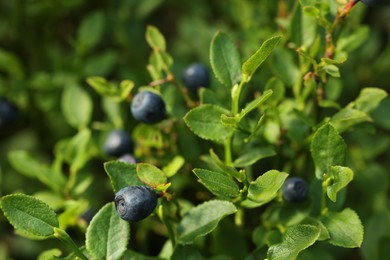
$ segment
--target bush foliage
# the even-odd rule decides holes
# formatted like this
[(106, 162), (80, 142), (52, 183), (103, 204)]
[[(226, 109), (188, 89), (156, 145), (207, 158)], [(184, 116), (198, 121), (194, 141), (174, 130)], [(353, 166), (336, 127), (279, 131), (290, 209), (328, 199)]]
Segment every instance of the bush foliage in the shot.
[[(0, 1), (0, 97), (17, 107), (16, 120), (0, 122), (0, 259), (7, 259), (153, 259), (386, 259), (390, 243), (389, 166), (389, 99), (387, 95), (390, 80), (389, 5), (368, 7), (359, 1), (335, 0), (229, 0), (225, 1), (127, 0), (116, 1), (50, 0), (24, 1)], [(125, 186), (148, 185), (159, 195), (158, 204), (152, 215), (141, 221), (130, 223), (119, 218), (113, 202), (116, 193)], [(144, 89), (160, 95), (166, 105), (166, 117), (160, 122), (148, 124), (137, 121), (129, 111), (133, 97)], [(103, 148), (108, 134), (114, 130), (123, 130), (132, 136), (136, 164), (123, 162), (105, 153)], [(186, 87), (181, 77), (183, 70), (194, 62), (204, 64), (209, 70), (210, 84), (195, 91)], [(302, 177), (309, 185), (308, 198), (302, 202), (288, 202), (283, 198), (282, 185), (288, 177)]]

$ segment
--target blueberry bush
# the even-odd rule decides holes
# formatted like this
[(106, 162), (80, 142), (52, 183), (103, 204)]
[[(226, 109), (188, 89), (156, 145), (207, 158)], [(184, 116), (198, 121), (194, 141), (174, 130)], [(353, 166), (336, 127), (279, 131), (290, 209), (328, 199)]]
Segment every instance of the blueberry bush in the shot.
[(387, 1), (329, 0), (250, 0), (204, 1), (147, 0), (95, 1), (86, 0), (28, 1), (0, 1), (0, 259), (334, 259), (387, 259), (390, 247), (389, 160), (390, 99), (387, 94), (390, 80), (390, 6)]

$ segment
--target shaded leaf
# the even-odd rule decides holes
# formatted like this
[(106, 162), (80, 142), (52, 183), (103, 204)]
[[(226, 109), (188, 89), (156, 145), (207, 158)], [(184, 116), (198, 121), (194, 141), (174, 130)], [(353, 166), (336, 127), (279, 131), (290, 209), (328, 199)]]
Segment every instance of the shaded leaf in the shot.
[(261, 159), (269, 157), (276, 155), (276, 154), (275, 150), (271, 147), (260, 147), (256, 148), (253, 148), (241, 156), (236, 159), (233, 163), (236, 167), (244, 167), (249, 166)]
[(36, 178), (43, 183), (49, 187), (56, 191), (62, 190), (66, 183), (66, 179), (62, 173), (56, 171), (46, 164), (32, 157), (27, 151), (21, 150), (13, 150), (8, 153), (8, 158), (10, 163), (14, 169), (26, 176), (32, 178)]
[(364, 122), (371, 121), (371, 119), (366, 113), (356, 109), (350, 108), (346, 107), (348, 108), (344, 108), (337, 113), (332, 117), (330, 121), (336, 130), (340, 133), (345, 131), (349, 129), (353, 126), (360, 123)]
[(339, 165), (343, 165), (345, 161), (347, 147), (342, 137), (338, 133), (334, 127), (330, 124), (325, 124), (316, 131), (311, 142), (310, 151), (316, 166), (321, 170), (317, 176), (318, 180), (323, 178), (322, 174), (328, 172), (331, 166)]
[(95, 215), (87, 229), (86, 236), (86, 247), (89, 253), (96, 259), (119, 259), (124, 252), (125, 252), (130, 235), (130, 226), (128, 222), (122, 220), (117, 213), (115, 209), (114, 203), (111, 202), (102, 207), (96, 215)]
[(200, 137), (207, 140), (210, 140), (222, 143), (230, 136), (234, 133), (234, 128), (222, 124), (221, 119), (222, 114), (229, 114), (229, 111), (214, 105), (206, 104), (192, 109), (184, 116), (184, 120), (187, 125), (191, 130), (193, 132)]
[(86, 127), (90, 122), (92, 114), (93, 108), (93, 104), (91, 99), (87, 91), (76, 85), (72, 85), (64, 88), (64, 91), (62, 96), (61, 105), (63, 113), (67, 122), (72, 126), (79, 129)]
[(214, 230), (217, 226), (219, 221), (224, 217), (231, 214), (235, 213), (237, 210), (233, 203), (227, 201), (215, 200), (210, 200), (212, 201), (205, 202), (191, 209), (183, 218), (180, 222), (177, 228), (178, 236), (179, 243), (184, 244), (190, 244), (194, 242), (195, 238), (206, 235)]
[(105, 163), (104, 164), (104, 168), (108, 176), (109, 176), (114, 193), (116, 193), (121, 189), (128, 186), (144, 185), (144, 184), (138, 177), (136, 173), (136, 165), (118, 161), (110, 161)]
[(224, 198), (232, 198), (237, 196), (240, 194), (238, 184), (230, 178), (225, 175), (221, 173), (211, 171), (203, 169), (194, 169), (193, 171), (198, 178), (201, 183), (215, 195)]

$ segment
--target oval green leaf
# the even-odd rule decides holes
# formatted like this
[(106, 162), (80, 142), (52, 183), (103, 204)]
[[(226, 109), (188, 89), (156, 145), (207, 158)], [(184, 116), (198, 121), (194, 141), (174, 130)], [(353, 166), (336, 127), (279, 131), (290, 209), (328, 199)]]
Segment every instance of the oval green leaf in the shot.
[(379, 105), (382, 100), (388, 95), (386, 91), (382, 89), (376, 88), (366, 88), (362, 89), (358, 97), (354, 102), (357, 109), (363, 112), (368, 113), (376, 109)]
[(72, 126), (79, 129), (86, 127), (89, 123), (91, 119), (93, 108), (93, 104), (91, 99), (87, 91), (76, 85), (73, 85), (65, 87), (62, 97), (61, 104), (63, 113), (67, 122)]
[(249, 82), (251, 78), (260, 65), (264, 62), (281, 40), (282, 36), (275, 36), (265, 41), (260, 47), (248, 60), (243, 63), (242, 67), (243, 79), (245, 82)]
[(232, 127), (225, 125), (221, 122), (221, 116), (224, 114), (229, 114), (229, 111), (223, 108), (213, 105), (209, 104), (205, 104), (195, 108), (191, 110), (184, 116), (184, 120), (187, 125), (193, 133), (202, 138), (207, 140), (211, 140), (219, 143), (223, 143), (227, 138), (233, 134), (234, 130)]
[(128, 186), (143, 185), (145, 184), (138, 178), (138, 177), (136, 173), (136, 165), (122, 162), (118, 161), (109, 161), (104, 164), (104, 168), (108, 176), (109, 176), (114, 193), (118, 192), (121, 189)]
[(236, 159), (233, 163), (235, 167), (244, 167), (249, 166), (253, 164), (261, 159), (269, 157), (276, 155), (276, 154), (275, 150), (271, 147), (266, 147), (252, 148), (241, 156)]
[(159, 169), (155, 166), (151, 164), (145, 163), (138, 163), (136, 169), (138, 178), (144, 183), (154, 188), (167, 183), (167, 177), (164, 172)]
[(360, 247), (362, 243), (364, 231), (363, 226), (359, 217), (356, 212), (349, 208), (347, 208), (340, 212), (329, 212), (325, 215), (321, 216), (320, 219), (325, 226), (328, 230), (330, 235), (329, 243), (338, 246), (342, 247), (351, 248)]
[(60, 191), (66, 185), (66, 180), (64, 176), (61, 172), (56, 171), (46, 164), (32, 157), (27, 151), (21, 150), (13, 150), (8, 153), (8, 157), (9, 161), (13, 168), (22, 174), (28, 177), (37, 179), (52, 189), (56, 191)]
[(193, 172), (198, 177), (200, 182), (209, 190), (215, 195), (222, 198), (232, 198), (236, 197), (240, 194), (239, 189), (237, 183), (227, 176), (221, 173), (207, 170), (203, 169), (194, 169)]
[(233, 203), (226, 201), (216, 200), (212, 200), (199, 205), (191, 209), (183, 218), (179, 224), (177, 228), (178, 235), (178, 239), (179, 243), (184, 244), (190, 244), (194, 242), (195, 238), (206, 235), (214, 230), (217, 226), (219, 221), (224, 217), (231, 214), (235, 213), (237, 210)]
[(155, 50), (160, 50), (165, 51), (166, 47), (166, 44), (164, 36), (161, 33), (156, 27), (149, 25), (148, 27), (147, 25), (146, 36), (146, 40), (151, 48)]
[(320, 230), (318, 227), (311, 225), (302, 224), (289, 227), (283, 237), (282, 243), (276, 244), (271, 246), (268, 251), (267, 254), (269, 260), (275, 260), (296, 259), (299, 253), (313, 244), (319, 238), (320, 234)]
[(343, 165), (345, 161), (347, 147), (343, 139), (339, 134), (335, 128), (330, 124), (325, 124), (316, 131), (311, 142), (311, 146), (310, 148), (311, 154), (316, 166), (318, 167), (320, 171), (316, 176), (319, 180), (323, 178), (322, 174), (328, 172), (331, 166)]
[(210, 48), (210, 60), (211, 66), (216, 77), (222, 84), (228, 88), (232, 88), (235, 84), (239, 82), (241, 78), (241, 61), (240, 56), (236, 47), (229, 37), (223, 33), (217, 32), (212, 40)]
[(16, 230), (17, 230), (31, 238), (36, 238), (43, 239), (51, 237), (54, 233), (54, 228), (59, 225), (55, 212), (44, 202), (32, 196), (21, 194), (14, 194), (12, 195), (8, 195), (2, 198), (0, 202), (0, 205), (6, 217)]
[(86, 247), (89, 253), (96, 259), (119, 259), (126, 250), (126, 249), (130, 234), (130, 226), (128, 222), (122, 220), (117, 213), (113, 203), (109, 203), (102, 207), (94, 217), (87, 229), (86, 236)]
[(336, 202), (337, 197), (337, 193), (345, 187), (353, 180), (353, 172), (350, 168), (346, 167), (338, 166), (334, 166), (330, 167), (330, 171), (327, 173), (332, 180), (332, 184), (326, 188), (327, 190), (327, 195), (332, 202)]
[(248, 200), (243, 201), (242, 205), (246, 207), (258, 207), (270, 201), (276, 197), (278, 191), (282, 186), (284, 182), (288, 175), (287, 173), (274, 170), (270, 170), (257, 178), (256, 180), (251, 182), (248, 189)]

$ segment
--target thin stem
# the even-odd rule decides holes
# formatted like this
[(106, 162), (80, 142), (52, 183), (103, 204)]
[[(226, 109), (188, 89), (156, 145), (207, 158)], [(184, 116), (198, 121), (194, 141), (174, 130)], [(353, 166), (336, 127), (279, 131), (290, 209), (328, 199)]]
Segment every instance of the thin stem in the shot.
[(69, 249), (75, 253), (75, 255), (79, 257), (84, 260), (88, 260), (88, 258), (83, 254), (75, 243), (67, 233), (63, 230), (59, 228), (54, 228), (54, 237), (55, 237), (65, 244)]
[(239, 111), (239, 102), (242, 90), (245, 84), (244, 80), (243, 82), (242, 80), (239, 85), (235, 85), (232, 90), (232, 107), (231, 111), (233, 115), (236, 115)]
[(232, 136), (228, 138), (227, 138), (224, 144), (225, 152), (225, 161), (226, 165), (231, 166), (232, 164)]

